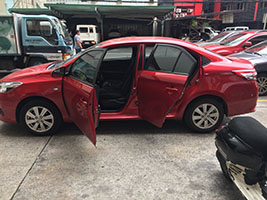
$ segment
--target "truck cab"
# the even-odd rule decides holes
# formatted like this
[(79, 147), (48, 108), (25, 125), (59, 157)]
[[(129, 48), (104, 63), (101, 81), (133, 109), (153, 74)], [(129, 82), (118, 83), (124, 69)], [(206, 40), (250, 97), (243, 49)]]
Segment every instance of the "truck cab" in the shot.
[(53, 61), (66, 59), (73, 54), (73, 47), (72, 40), (66, 28), (59, 19), (53, 16), (43, 15), (22, 15), (13, 13), (12, 16), (4, 17), (0, 17), (0, 24), (4, 25), (5, 29), (0, 30), (0, 43), (0, 76), (4, 76), (4, 75), (22, 68)]
[(83, 48), (87, 48), (97, 43), (99, 43), (100, 39), (100, 35), (98, 29), (99, 28), (95, 25), (77, 25), (76, 29), (80, 31), (80, 40), (81, 38)]

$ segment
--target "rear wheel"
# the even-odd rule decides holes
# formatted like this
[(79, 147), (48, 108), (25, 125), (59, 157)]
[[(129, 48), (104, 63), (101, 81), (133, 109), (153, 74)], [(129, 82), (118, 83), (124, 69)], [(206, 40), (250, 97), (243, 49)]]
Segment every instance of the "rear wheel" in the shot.
[(257, 81), (259, 89), (259, 94), (260, 96), (264, 96), (267, 95), (267, 74), (258, 74), (257, 79)]
[(224, 116), (224, 112), (222, 104), (216, 100), (211, 98), (202, 98), (204, 99), (199, 99), (190, 104), (188, 108), (186, 109), (184, 119), (188, 127), (195, 131), (200, 132), (210, 132), (216, 129), (222, 122)]
[(217, 149), (216, 154), (216, 156), (219, 161), (221, 169), (224, 175), (227, 180), (232, 181), (229, 174), (227, 169), (226, 162), (219, 151)]
[(55, 105), (46, 101), (40, 100), (35, 100), (27, 103), (23, 106), (20, 112), (20, 124), (26, 128), (27, 130), (36, 135), (50, 135), (56, 132), (59, 128), (62, 122), (62, 119), (60, 114), (58, 110)]

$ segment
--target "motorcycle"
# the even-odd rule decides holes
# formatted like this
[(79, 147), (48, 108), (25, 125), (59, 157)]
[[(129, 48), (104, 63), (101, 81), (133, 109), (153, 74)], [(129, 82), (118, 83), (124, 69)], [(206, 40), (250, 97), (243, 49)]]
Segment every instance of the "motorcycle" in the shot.
[(223, 173), (225, 177), (233, 182), (245, 197), (248, 200), (262, 200), (267, 199), (267, 129), (259, 122), (253, 118), (249, 117), (235, 117), (227, 124), (216, 131), (215, 145), (217, 146), (216, 156), (219, 162)]

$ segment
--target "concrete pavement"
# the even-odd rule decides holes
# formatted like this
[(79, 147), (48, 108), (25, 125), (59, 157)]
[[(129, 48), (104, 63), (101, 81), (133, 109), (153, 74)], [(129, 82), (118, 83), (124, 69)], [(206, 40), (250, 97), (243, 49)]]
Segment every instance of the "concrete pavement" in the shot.
[[(28, 200), (43, 199), (98, 199), (102, 200), (109, 199), (148, 199), (165, 200), (169, 199), (228, 200), (239, 200), (243, 199), (240, 194), (231, 183), (227, 182), (223, 176), (215, 156), (214, 134), (203, 134), (191, 133), (181, 122), (171, 121), (166, 122), (163, 128), (159, 129), (143, 121), (130, 121), (126, 122), (101, 122), (97, 132), (97, 149), (93, 146), (85, 136), (72, 124), (65, 124), (59, 133), (51, 137), (35, 137), (21, 129), (18, 125), (0, 123), (0, 199)], [(257, 119), (267, 126), (267, 121), (265, 116), (267, 112), (267, 96), (259, 100), (256, 113), (249, 114)]]

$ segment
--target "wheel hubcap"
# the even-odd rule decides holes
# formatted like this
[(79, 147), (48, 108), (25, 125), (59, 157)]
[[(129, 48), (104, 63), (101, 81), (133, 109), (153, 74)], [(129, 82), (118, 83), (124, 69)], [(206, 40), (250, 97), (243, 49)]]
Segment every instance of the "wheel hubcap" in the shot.
[(54, 123), (54, 117), (52, 113), (47, 108), (40, 106), (34, 106), (27, 111), (25, 117), (25, 121), (28, 127), (34, 131), (40, 133), (45, 132), (51, 129)]
[(261, 95), (266, 93), (267, 91), (267, 77), (259, 77), (258, 79), (257, 77), (257, 81), (259, 88), (259, 94)]
[(218, 122), (219, 118), (219, 111), (214, 105), (210, 104), (201, 104), (193, 111), (192, 116), (192, 120), (195, 126), (201, 129), (208, 129), (212, 127)]

